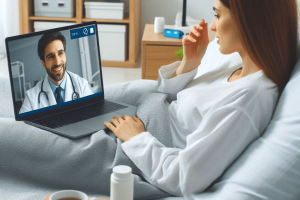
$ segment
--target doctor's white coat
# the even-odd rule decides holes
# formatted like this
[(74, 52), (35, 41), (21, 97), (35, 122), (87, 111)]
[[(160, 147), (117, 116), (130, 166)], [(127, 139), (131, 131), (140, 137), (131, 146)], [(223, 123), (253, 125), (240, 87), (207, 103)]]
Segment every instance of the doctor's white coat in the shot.
[[(49, 99), (48, 101), (47, 98), (45, 94), (43, 93), (40, 94), (40, 103), (38, 103), (38, 96), (41, 91), (41, 89), (42, 81), (39, 81), (36, 85), (36, 86), (26, 92), (25, 98), (19, 113), (23, 113), (57, 104), (50, 85), (49, 86), (48, 78), (48, 74), (47, 74), (44, 79), (43, 88)], [(67, 78), (67, 82), (66, 84), (64, 101), (66, 102), (72, 100), (73, 89), (72, 84), (70, 77), (71, 76), (72, 79), (74, 84), (75, 91), (79, 94), (79, 98), (80, 98), (93, 94), (93, 93), (90, 88), (87, 80), (69, 71), (67, 72), (71, 75), (69, 77), (67, 73), (65, 73), (65, 77)]]

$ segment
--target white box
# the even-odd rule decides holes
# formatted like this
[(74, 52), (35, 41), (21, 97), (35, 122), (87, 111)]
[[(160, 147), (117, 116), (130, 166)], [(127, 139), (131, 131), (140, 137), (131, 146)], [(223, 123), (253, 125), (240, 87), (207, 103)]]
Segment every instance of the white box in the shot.
[(70, 18), (74, 17), (74, 11), (75, 5), (74, 0), (34, 0), (34, 10), (35, 16), (50, 17), (61, 17)]
[(34, 30), (35, 32), (40, 31), (46, 30), (49, 29), (61, 27), (70, 25), (74, 25), (76, 23), (62, 22), (51, 22), (39, 21), (35, 21), (34, 24)]
[(88, 18), (108, 19), (117, 19), (121, 20), (124, 19), (124, 2), (111, 3), (105, 2), (86, 2), (84, 3), (85, 7), (85, 17)]
[(97, 25), (98, 31), (99, 42), (100, 50), (101, 60), (114, 61), (124, 61), (126, 60), (127, 52), (127, 40), (126, 25), (115, 25), (99, 24)]

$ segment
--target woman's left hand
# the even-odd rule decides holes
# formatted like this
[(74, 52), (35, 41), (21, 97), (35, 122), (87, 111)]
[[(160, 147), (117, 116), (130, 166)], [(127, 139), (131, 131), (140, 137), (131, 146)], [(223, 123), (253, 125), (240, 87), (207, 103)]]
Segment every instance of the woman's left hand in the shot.
[(133, 114), (132, 118), (127, 115), (125, 115), (121, 117), (117, 116), (114, 116), (110, 123), (108, 122), (104, 122), (104, 125), (109, 129), (119, 138), (124, 142), (129, 140), (133, 137), (143, 132), (145, 132), (145, 128), (143, 122)]

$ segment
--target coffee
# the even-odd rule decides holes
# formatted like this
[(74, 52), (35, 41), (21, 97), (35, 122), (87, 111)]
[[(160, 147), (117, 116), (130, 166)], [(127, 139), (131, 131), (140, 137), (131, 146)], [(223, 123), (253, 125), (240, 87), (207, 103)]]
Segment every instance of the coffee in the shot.
[(56, 200), (82, 200), (82, 199), (71, 197), (65, 197), (67, 198), (62, 198)]

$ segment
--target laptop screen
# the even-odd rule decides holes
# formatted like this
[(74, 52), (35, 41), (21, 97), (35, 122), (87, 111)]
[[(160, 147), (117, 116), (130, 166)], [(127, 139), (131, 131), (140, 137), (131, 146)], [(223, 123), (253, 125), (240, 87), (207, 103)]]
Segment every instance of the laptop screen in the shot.
[(22, 117), (61, 107), (103, 95), (101, 66), (96, 23), (85, 23), (85, 24), (69, 26), (64, 28), (54, 29), (8, 38), (6, 42), (7, 46), (7, 51), (13, 96), (16, 118)]

